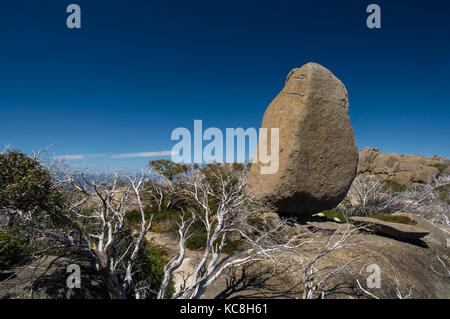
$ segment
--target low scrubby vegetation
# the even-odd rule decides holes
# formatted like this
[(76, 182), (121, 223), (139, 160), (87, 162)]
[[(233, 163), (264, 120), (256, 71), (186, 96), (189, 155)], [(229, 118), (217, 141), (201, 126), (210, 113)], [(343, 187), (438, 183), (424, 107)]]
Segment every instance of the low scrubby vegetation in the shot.
[[(53, 260), (45, 271), (56, 268), (72, 263), (83, 265), (93, 279), (98, 280), (109, 298), (168, 298), (172, 297), (197, 298), (203, 294), (204, 289), (230, 268), (256, 260), (273, 259), (273, 252), (289, 249), (294, 242), (282, 243), (275, 235), (284, 222), (271, 229), (252, 224), (253, 212), (265, 210), (245, 194), (246, 168), (240, 164), (225, 165), (213, 163), (201, 167), (176, 164), (166, 160), (153, 161), (149, 163), (149, 171), (142, 171), (140, 175), (122, 175), (118, 172), (112, 173), (92, 174), (85, 171), (73, 171), (60, 162), (47, 160), (44, 165), (38, 155), (29, 156), (16, 150), (6, 150), (0, 154), (0, 163), (4, 169), (0, 173), (0, 248), (1, 252), (0, 269), (12, 269), (20, 264), (39, 265), (42, 260)], [(185, 249), (203, 252), (204, 258), (197, 261), (194, 270), (194, 280), (180, 291), (174, 292), (173, 273), (183, 262)], [(150, 243), (147, 238), (150, 232), (166, 234), (180, 243), (180, 252), (169, 256), (164, 248)], [(64, 286), (53, 289), (44, 289), (53, 296), (72, 296)], [(27, 287), (30, 293), (37, 293), (40, 280), (35, 279)]]
[[(136, 281), (140, 287), (140, 290), (146, 293), (141, 297), (143, 298), (155, 299), (164, 278), (164, 267), (169, 260), (165, 249), (158, 246), (152, 246), (145, 241), (142, 248), (139, 253), (136, 270), (137, 274), (136, 277)], [(171, 298), (174, 292), (173, 282), (171, 282), (163, 298)]]
[[(337, 250), (352, 247), (357, 228), (343, 232), (324, 243), (318, 233), (305, 234), (292, 231), (294, 221), (280, 218), (267, 203), (261, 203), (245, 192), (248, 166), (238, 164), (208, 164), (201, 167), (181, 165), (165, 160), (151, 161), (148, 170), (135, 175), (107, 174), (90, 174), (84, 171), (72, 171), (62, 163), (51, 161), (44, 162), (37, 156), (29, 156), (15, 150), (5, 150), (0, 156), (0, 201), (0, 270), (13, 271), (17, 267), (37, 269), (43, 260), (51, 260), (44, 272), (54, 267), (64, 276), (65, 270), (58, 262), (81, 265), (88, 282), (95, 282), (87, 294), (69, 293), (63, 282), (43, 291), (50, 297), (164, 298), (201, 298), (208, 286), (235, 268), (262, 262), (272, 263), (274, 268), (279, 266), (281, 255), (299, 254), (299, 249), (304, 249), (305, 256), (316, 250), (309, 262), (301, 258), (302, 278), (304, 286), (304, 298), (312, 298), (324, 293), (326, 284), (317, 274), (324, 273), (331, 277), (338, 273), (348, 272), (354, 274), (355, 269), (348, 264), (320, 268), (318, 260)], [(348, 216), (370, 216), (381, 220), (414, 225), (414, 221), (406, 217), (389, 215), (394, 212), (403, 210), (421, 215), (433, 222), (449, 224), (448, 176), (442, 174), (431, 184), (416, 188), (399, 188), (370, 177), (358, 176), (344, 201), (337, 208), (322, 212), (329, 219), (348, 223)], [(187, 259), (189, 249), (190, 280), (181, 284), (174, 281), (178, 270)], [(29, 296), (39, 296), (43, 275), (32, 279), (26, 288)], [(157, 243), (152, 236), (171, 239), (176, 244), (168, 248)]]
[[(56, 260), (63, 259), (77, 264), (90, 263), (98, 270), (98, 276), (102, 281), (110, 297), (139, 295), (140, 298), (154, 298), (164, 276), (164, 266), (169, 261), (163, 248), (150, 246), (145, 237), (145, 232), (140, 232), (140, 236), (135, 235), (137, 229), (142, 228), (142, 217), (139, 211), (129, 209), (125, 202), (133, 193), (122, 191), (131, 185), (137, 188), (139, 183), (127, 182), (121, 178), (109, 179), (105, 177), (91, 176), (91, 178), (104, 179), (98, 182), (89, 180), (79, 173), (69, 174), (63, 164), (51, 162), (46, 166), (41, 163), (37, 155), (29, 156), (16, 150), (7, 149), (0, 154), (0, 221), (0, 270), (8, 270), (20, 266), (35, 263), (44, 258), (50, 257)], [(174, 290), (171, 283), (164, 296), (170, 297)], [(144, 219), (151, 220), (152, 211), (144, 214)], [(28, 288), (33, 291), (33, 282)]]
[(389, 216), (393, 213), (401, 211), (407, 212), (421, 216), (433, 223), (438, 225), (443, 224), (450, 225), (450, 200), (449, 195), (450, 175), (443, 173), (433, 179), (433, 183), (410, 187), (399, 187), (396, 183), (386, 182), (381, 182), (378, 178), (369, 176), (361, 175), (356, 177), (344, 201), (334, 210), (323, 212), (326, 217), (332, 219), (336, 217), (342, 221), (345, 222), (349, 216), (360, 216), (377, 218), (381, 220), (404, 223), (411, 223), (400, 216)]
[(4, 230), (0, 234), (0, 270), (10, 269), (20, 263), (30, 254), (31, 250), (29, 246), (29, 242), (21, 236), (19, 232), (11, 230)]

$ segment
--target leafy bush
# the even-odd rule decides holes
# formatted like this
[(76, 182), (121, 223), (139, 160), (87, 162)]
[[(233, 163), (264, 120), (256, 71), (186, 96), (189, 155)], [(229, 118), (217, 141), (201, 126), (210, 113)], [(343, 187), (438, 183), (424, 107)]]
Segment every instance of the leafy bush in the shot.
[(59, 200), (59, 194), (52, 190), (52, 177), (48, 170), (43, 167), (36, 159), (30, 157), (23, 153), (16, 150), (12, 151), (8, 150), (0, 154), (0, 208), (7, 209), (13, 208), (25, 211), (52, 211)]
[(186, 242), (186, 246), (188, 249), (195, 250), (206, 247), (207, 238), (207, 234), (198, 232), (199, 233), (194, 233), (190, 236)]
[[(135, 260), (135, 264), (133, 268), (133, 279), (137, 289), (140, 293), (142, 298), (151, 299), (155, 299), (162, 283), (164, 276), (164, 267), (168, 260), (166, 251), (162, 248), (157, 246), (152, 246), (145, 238), (143, 240)], [(119, 244), (115, 247), (114, 256), (121, 256), (125, 254), (126, 257), (122, 260), (127, 260), (131, 253), (128, 248), (133, 241), (133, 239), (131, 235), (132, 231), (130, 228), (124, 228), (117, 240)], [(127, 265), (126, 261), (118, 266), (118, 274), (119, 278), (124, 278)], [(168, 297), (170, 297), (173, 292), (173, 287), (171, 286), (168, 290)], [(126, 291), (128, 297), (133, 297), (130, 290)]]
[(348, 220), (343, 211), (342, 211), (338, 209), (334, 209), (332, 210), (328, 210), (322, 211), (322, 213), (327, 219), (334, 220), (334, 218), (338, 218), (341, 222), (346, 223), (348, 222)]
[(153, 221), (153, 223), (151, 231), (156, 232), (176, 232), (178, 229), (177, 221), (178, 222), (182, 213), (182, 212), (174, 210), (166, 210), (168, 211), (163, 211), (155, 213)]
[[(194, 233), (186, 242), (186, 246), (188, 249), (195, 250), (202, 249), (200, 248), (205, 248), (207, 240), (207, 234), (205, 233)], [(244, 248), (245, 242), (240, 240), (226, 240), (225, 246), (223, 248), (221, 252), (225, 254), (230, 254), (234, 252), (243, 248)]]
[[(144, 283), (147, 288), (146, 298), (152, 299), (156, 298), (157, 294), (156, 292), (159, 291), (161, 285), (164, 277), (164, 265), (168, 262), (167, 253), (162, 247), (152, 246), (145, 240), (139, 254), (136, 269), (137, 274), (136, 277), (136, 282), (142, 286)], [(174, 292), (174, 287), (173, 282), (171, 282), (164, 298), (170, 298)]]
[[(177, 231), (177, 225), (176, 223), (179, 219), (182, 212), (175, 210), (167, 210), (157, 211), (146, 209), (145, 212), (145, 216), (147, 220), (153, 215), (153, 218), (151, 231), (160, 233), (165, 232)], [(126, 221), (130, 227), (134, 228), (139, 227), (140, 229), (141, 218), (141, 214), (138, 210), (133, 210), (126, 213)]]
[(160, 159), (158, 160), (153, 160), (149, 162), (148, 167), (153, 169), (157, 172), (161, 174), (171, 181), (174, 181), (177, 176), (184, 173), (191, 171), (192, 167), (188, 165), (176, 163), (170, 160), (164, 159)]
[[(128, 211), (125, 216), (125, 220), (128, 225), (129, 226), (133, 228), (138, 226), (139, 227), (140, 227), (141, 219), (141, 215), (140, 211), (136, 210), (130, 210), (132, 211)], [(144, 211), (146, 220), (149, 219), (153, 212), (149, 210), (146, 210)]]
[(2, 270), (9, 269), (14, 266), (21, 262), (26, 257), (29, 252), (28, 241), (20, 236), (20, 234), (9, 231), (8, 232), (0, 233), (0, 269)]

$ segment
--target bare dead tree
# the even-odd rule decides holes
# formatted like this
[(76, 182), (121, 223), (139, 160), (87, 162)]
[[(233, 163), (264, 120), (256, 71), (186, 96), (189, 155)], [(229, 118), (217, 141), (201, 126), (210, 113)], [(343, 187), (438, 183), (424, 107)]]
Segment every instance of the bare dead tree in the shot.
[[(435, 267), (431, 266), (431, 270), (435, 273), (441, 276), (446, 278), (450, 278), (450, 265), (449, 267), (448, 262), (446, 263), (440, 256), (436, 256), (440, 264), (440, 269), (438, 270), (435, 269)], [(447, 258), (448, 260), (448, 257)]]
[[(165, 294), (170, 279), (175, 270), (183, 263), (186, 247), (186, 241), (191, 234), (190, 227), (195, 220), (200, 220), (205, 229), (207, 238), (201, 257), (194, 263), (188, 282), (172, 297), (183, 299), (196, 299), (202, 296), (206, 288), (217, 280), (228, 269), (241, 266), (256, 261), (271, 261), (276, 268), (279, 253), (292, 251), (308, 242), (307, 240), (301, 240), (302, 235), (285, 238), (280, 233), (287, 221), (282, 220), (268, 230), (251, 224), (251, 218), (264, 210), (250, 195), (245, 192), (246, 180), (246, 174), (242, 171), (233, 171), (219, 166), (208, 177), (201, 173), (194, 174), (189, 182), (185, 184), (184, 193), (185, 199), (191, 203), (190, 218), (181, 217), (178, 233), (179, 239), (179, 252), (166, 266), (164, 280), (157, 298), (162, 298)], [(236, 238), (243, 242), (243, 247), (228, 255), (222, 253), (228, 238)]]
[(179, 242), (178, 240), (179, 249), (178, 254), (174, 257), (165, 265), (164, 270), (164, 276), (157, 298), (160, 299), (164, 298), (172, 277), (173, 272), (180, 267), (184, 259), (185, 255), (186, 245), (186, 241), (190, 236), (188, 233), (190, 227), (196, 220), (195, 216), (186, 221), (184, 214), (180, 219), (180, 223), (177, 223), (178, 227)]
[(330, 237), (328, 240), (324, 240), (323, 236), (316, 236), (310, 244), (301, 251), (300, 261), (302, 280), (304, 287), (302, 299), (325, 298), (326, 290), (328, 290), (327, 284), (332, 279), (344, 274), (354, 276), (356, 272), (354, 266), (355, 262), (364, 258), (363, 254), (357, 254), (348, 258), (344, 263), (335, 265), (326, 263), (326, 266), (319, 266), (320, 261), (338, 251), (351, 248), (357, 246), (362, 246), (368, 242), (355, 239), (357, 235), (362, 227), (354, 227), (348, 224), (342, 224)]
[[(80, 237), (80, 242), (94, 257), (100, 274), (109, 292), (111, 298), (125, 298), (125, 289), (130, 288), (135, 297), (140, 298), (133, 279), (133, 267), (142, 242), (152, 225), (153, 216), (147, 218), (144, 209), (141, 194), (144, 185), (150, 178), (149, 174), (143, 170), (139, 176), (122, 176), (116, 172), (110, 176), (105, 172), (103, 176), (92, 176), (88, 177), (84, 174), (69, 174), (65, 171), (59, 171), (61, 178), (57, 182), (58, 187), (69, 187), (67, 203), (71, 205), (65, 209), (65, 213), (72, 222), (79, 225)], [(132, 237), (132, 241), (122, 254), (116, 255), (119, 238), (123, 231), (126, 212), (136, 206), (140, 214), (140, 227)], [(122, 265), (126, 268), (125, 277), (121, 284), (116, 276), (117, 268)]]
[[(62, 196), (61, 207), (55, 208), (52, 216), (46, 216), (47, 219), (55, 219), (67, 226), (50, 228), (37, 219), (37, 214), (33, 211), (10, 210), (10, 212), (32, 227), (37, 237), (45, 238), (50, 243), (54, 243), (54, 248), (62, 249), (66, 252), (73, 252), (83, 255), (92, 259), (110, 298), (117, 299), (126, 297), (126, 291), (130, 290), (132, 296), (139, 298), (139, 293), (133, 279), (133, 270), (139, 250), (145, 237), (152, 225), (153, 216), (146, 216), (142, 196), (144, 185), (150, 180), (152, 175), (147, 171), (143, 171), (139, 174), (125, 176), (115, 172), (110, 174), (106, 171), (100, 174), (90, 174), (86, 172), (73, 172), (60, 162), (55, 160), (48, 165), (54, 179), (52, 188), (59, 191)], [(140, 215), (139, 228), (129, 233), (125, 232), (125, 221), (126, 213), (133, 208), (137, 209)], [(125, 273), (121, 280), (118, 276), (119, 269)], [(125, 243), (127, 245), (125, 249), (118, 248)]]
[(367, 215), (392, 213), (398, 211), (403, 211), (418, 215), (423, 217), (445, 232), (449, 232), (448, 228), (442, 227), (442, 225), (450, 226), (450, 198), (445, 197), (450, 186), (450, 174), (444, 174), (439, 176), (435, 176), (432, 182), (430, 183), (396, 192), (386, 186), (376, 177), (360, 175), (356, 177), (346, 197), (339, 207), (345, 214), (352, 215), (369, 216)]
[(374, 214), (394, 211), (401, 207), (401, 201), (396, 192), (392, 191), (392, 189), (384, 187), (383, 183), (376, 177), (365, 176), (363, 175), (358, 175), (354, 180), (346, 197), (340, 205), (343, 211), (350, 215), (368, 216)]
[(158, 212), (165, 211), (169, 210), (176, 207), (179, 202), (182, 201), (182, 196), (180, 196), (182, 192), (181, 188), (183, 187), (185, 181), (189, 178), (189, 174), (187, 172), (178, 174), (176, 177), (177, 179), (173, 181), (168, 178), (163, 174), (154, 171), (155, 178), (150, 181), (146, 182), (145, 189), (149, 191), (146, 194), (148, 201)]
[(445, 232), (449, 233), (448, 229), (439, 226), (444, 225), (450, 226), (450, 198), (448, 197), (450, 186), (450, 174), (444, 174), (440, 176), (434, 176), (433, 181), (429, 184), (407, 190), (399, 194), (402, 205), (402, 210), (410, 212), (423, 217), (441, 229)]

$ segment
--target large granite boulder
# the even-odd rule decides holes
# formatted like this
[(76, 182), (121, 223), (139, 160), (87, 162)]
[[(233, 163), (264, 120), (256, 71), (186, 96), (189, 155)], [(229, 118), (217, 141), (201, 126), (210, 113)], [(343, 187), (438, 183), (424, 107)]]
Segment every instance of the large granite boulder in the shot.
[(308, 63), (300, 68), (294, 69), (289, 73), (284, 87), (265, 112), (262, 124), (263, 128), (279, 128), (279, 170), (273, 174), (261, 174), (262, 163), (253, 163), (249, 173), (248, 190), (256, 196), (273, 204), (279, 212), (302, 215), (311, 215), (320, 211), (336, 207), (344, 198), (356, 174), (358, 155), (358, 151), (348, 112), (348, 95), (344, 84), (327, 69), (317, 63)]

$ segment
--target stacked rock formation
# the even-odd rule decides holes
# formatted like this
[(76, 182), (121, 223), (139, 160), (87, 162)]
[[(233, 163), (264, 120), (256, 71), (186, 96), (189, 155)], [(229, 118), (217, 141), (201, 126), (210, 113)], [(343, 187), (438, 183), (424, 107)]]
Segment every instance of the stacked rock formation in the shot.
[(348, 112), (348, 95), (344, 84), (327, 69), (317, 63), (308, 63), (300, 68), (294, 69), (289, 73), (284, 87), (265, 112), (262, 124), (263, 128), (279, 128), (279, 170), (273, 174), (261, 174), (262, 163), (253, 163), (249, 173), (248, 190), (257, 197), (273, 204), (279, 212), (301, 215), (311, 215), (322, 210), (334, 208), (343, 200), (356, 174), (358, 155), (358, 151)]

